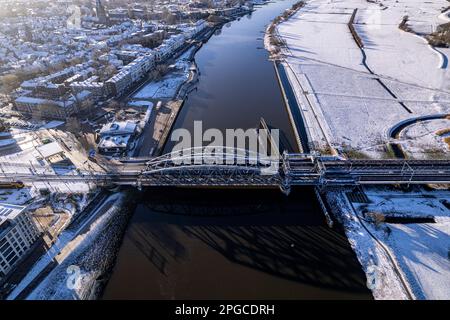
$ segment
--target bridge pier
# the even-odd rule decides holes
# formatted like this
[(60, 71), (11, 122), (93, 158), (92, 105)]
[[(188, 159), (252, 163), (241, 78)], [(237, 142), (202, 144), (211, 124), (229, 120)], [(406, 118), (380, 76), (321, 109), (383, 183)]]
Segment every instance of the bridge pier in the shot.
[(331, 217), (327, 209), (327, 207), (324, 200), (323, 201), (322, 193), (317, 186), (316, 188), (315, 186), (314, 190), (319, 203), (323, 213), (324, 213), (328, 227), (332, 228), (334, 224), (334, 222)]
[(287, 196), (289, 195), (291, 191), (291, 187), (290, 183), (281, 182), (280, 187), (279, 187), (281, 192)]

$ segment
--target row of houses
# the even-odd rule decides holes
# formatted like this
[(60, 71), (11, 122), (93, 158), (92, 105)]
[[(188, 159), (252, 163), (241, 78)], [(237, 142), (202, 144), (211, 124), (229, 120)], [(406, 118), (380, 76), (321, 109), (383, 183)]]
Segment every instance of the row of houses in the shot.
[(24, 115), (40, 119), (40, 118), (55, 119), (66, 119), (72, 115), (88, 108), (92, 103), (93, 94), (89, 91), (85, 90), (74, 95), (70, 94), (56, 99), (50, 99), (38, 97), (26, 96), (19, 96), (14, 102), (16, 109)]
[(115, 61), (123, 58), (126, 62), (131, 61), (123, 66), (115, 62), (114, 67), (120, 68), (118, 72), (105, 81), (100, 81), (96, 71), (93, 67), (84, 65), (77, 68), (72, 67), (46, 77), (22, 83), (18, 96), (14, 101), (16, 109), (26, 116), (59, 119), (63, 120), (78, 112), (82, 111), (97, 101), (104, 100), (110, 97), (117, 97), (122, 95), (151, 71), (155, 69), (157, 64), (165, 61), (184, 45), (187, 39), (191, 39), (207, 27), (207, 23), (201, 19), (193, 25), (182, 27), (182, 33), (172, 35), (154, 50), (141, 47), (142, 50), (119, 51), (112, 55)]
[(207, 23), (203, 20), (198, 20), (193, 26), (183, 29), (183, 32), (179, 34), (173, 35), (167, 39), (158, 47), (141, 55), (125, 66), (115, 75), (104, 84), (114, 96), (120, 96), (125, 92), (135, 83), (143, 78), (150, 71), (154, 69), (158, 63), (161, 63), (169, 58), (178, 50), (182, 47), (187, 39), (190, 39), (202, 31), (207, 27)]
[(84, 109), (91, 105), (95, 98), (93, 91), (84, 89), (74, 90), (71, 86), (78, 81), (82, 81), (94, 77), (95, 69), (86, 64), (81, 64), (76, 66), (67, 68), (47, 76), (23, 82), (20, 89), (16, 94), (14, 104), (17, 110), (26, 116), (30, 116), (34, 118), (42, 118), (65, 119), (71, 115)]

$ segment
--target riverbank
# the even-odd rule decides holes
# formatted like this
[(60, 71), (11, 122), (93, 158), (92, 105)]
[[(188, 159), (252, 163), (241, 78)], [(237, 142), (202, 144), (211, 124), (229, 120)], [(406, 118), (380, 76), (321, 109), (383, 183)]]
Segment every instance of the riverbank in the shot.
[(310, 137), (306, 129), (303, 115), (301, 109), (296, 100), (289, 82), (286, 77), (285, 71), (281, 69), (280, 60), (280, 54), (281, 52), (279, 47), (281, 44), (280, 40), (275, 33), (276, 33), (276, 28), (279, 23), (287, 19), (304, 6), (304, 1), (299, 1), (289, 9), (286, 9), (284, 13), (273, 20), (266, 29), (264, 37), (264, 47), (269, 53), (269, 57), (273, 62), (279, 86), (283, 96), (285, 106), (293, 129), (297, 144), (298, 149), (302, 152), (309, 153), (310, 149), (309, 145)]
[[(398, 124), (413, 118), (439, 114), (449, 114), (450, 92), (444, 87), (449, 76), (441, 55), (448, 55), (448, 49), (441, 50), (439, 55), (424, 39), (398, 28), (398, 24), (408, 12), (408, 27), (417, 33), (428, 34), (425, 25), (439, 26), (440, 6), (446, 2), (410, 6), (389, 0), (378, 1), (382, 4), (349, 0), (337, 4), (323, 0), (310, 0), (287, 19), (282, 19), (277, 27), (272, 27), (272, 36), (266, 41), (273, 54), (283, 65), (300, 106), (311, 137), (310, 143), (314, 149), (322, 153), (332, 152), (351, 158), (389, 158), (394, 156), (389, 144), (396, 143), (400, 145), (408, 158), (427, 158), (444, 157), (449, 150), (437, 131), (446, 128), (444, 123), (436, 123), (437, 128), (426, 139), (410, 136), (400, 140), (393, 140), (387, 133)], [(418, 54), (422, 57), (421, 64), (414, 63)], [(386, 22), (379, 25), (378, 20)]]
[[(7, 299), (82, 299), (96, 296), (97, 283), (102, 276), (113, 264), (115, 257), (114, 253), (120, 243), (129, 214), (128, 207), (124, 207), (125, 202), (130, 200), (130, 195), (125, 192), (121, 192), (104, 197), (102, 201), (89, 209), (89, 212), (81, 216), (59, 235), (55, 242), (43, 256), (35, 263), (27, 274), (9, 295)], [(77, 278), (70, 277), (70, 268), (78, 270)], [(69, 279), (76, 280), (77, 286), (72, 288), (69, 284)]]
[[(266, 47), (288, 77), (284, 88), (294, 89), (292, 100), (297, 102), (299, 111), (298, 117), (305, 122), (311, 149), (324, 154), (333, 153), (352, 158), (385, 158), (393, 156), (389, 146), (391, 142), (401, 143), (410, 158), (448, 158), (448, 149), (443, 138), (448, 126), (448, 94), (441, 84), (446, 75), (433, 50), (404, 31), (388, 29), (398, 27), (394, 23), (384, 26), (371, 26), (370, 9), (391, 20), (400, 14), (399, 9), (389, 1), (382, 1), (383, 8), (367, 3), (363, 7), (360, 1), (349, 0), (341, 4), (331, 4), (327, 1), (312, 0), (305, 3), (300, 10), (288, 11), (266, 29)], [(449, 299), (448, 281), (450, 266), (448, 259), (448, 204), (449, 192), (411, 188), (407, 191), (387, 188), (365, 187), (358, 189), (341, 189), (327, 190), (325, 194), (334, 216), (344, 227), (346, 235), (360, 262), (368, 280), (368, 285), (376, 299)], [(412, 60), (402, 59), (411, 52), (423, 52), (426, 63), (420, 66), (412, 65)], [(434, 8), (431, 2), (425, 10), (427, 21), (431, 21)], [(400, 50), (392, 50), (394, 44), (401, 43)], [(401, 68), (390, 68), (394, 60)], [(410, 28), (422, 28), (412, 22)], [(429, 70), (427, 77), (419, 78)], [(388, 52), (389, 60), (382, 54)]]
[[(89, 236), (78, 245), (66, 250), (69, 254), (60, 264), (53, 266), (46, 277), (31, 291), (25, 295), (34, 299), (90, 299), (96, 297), (109, 277), (110, 268), (115, 264), (115, 252), (121, 245), (123, 239), (121, 233), (126, 227), (129, 216), (124, 216), (119, 212), (103, 213), (104, 220), (100, 221), (94, 230), (87, 230), (85, 235)], [(162, 129), (161, 136), (153, 136), (154, 130), (150, 130), (151, 134), (143, 137), (158, 143), (164, 143), (171, 131), (171, 127), (177, 117), (183, 101), (197, 81), (198, 73), (194, 57), (196, 52), (206, 41), (204, 37), (201, 42), (183, 52), (174, 62), (174, 67), (188, 74), (180, 86), (168, 94), (165, 101), (172, 105), (176, 104), (176, 108), (163, 109), (168, 105), (159, 106), (161, 114), (165, 113), (167, 122), (161, 121), (167, 124), (158, 128)], [(81, 273), (81, 285), (79, 289), (73, 290), (67, 287), (67, 280), (73, 279), (72, 274), (67, 273), (67, 268), (76, 265)], [(146, 155), (159, 153), (163, 146), (149, 151)], [(204, 35), (209, 39), (218, 28), (214, 28)], [(124, 207), (128, 201), (122, 200), (117, 206)], [(155, 121), (159, 117), (150, 117), (148, 121)], [(142, 91), (139, 99), (145, 99)], [(99, 258), (107, 255), (107, 259), (99, 260)], [(141, 89), (147, 86), (152, 84), (144, 84)], [(146, 92), (151, 94), (149, 86)], [(78, 270), (72, 268), (68, 271)], [(136, 91), (133, 95), (140, 94)], [(57, 288), (56, 292), (51, 288)], [(95, 262), (96, 255), (98, 261)]]
[[(325, 223), (317, 202), (311, 201), (315, 196), (312, 188), (295, 188), (288, 198), (277, 190), (237, 190), (208, 190), (173, 188), (159, 188), (143, 191), (141, 201), (129, 224), (110, 280), (105, 288), (103, 299), (348, 299), (371, 299), (370, 291), (366, 288), (364, 274), (342, 231), (336, 228), (330, 229)], [(217, 285), (217, 279), (222, 279), (221, 284)]]
[(424, 299), (441, 300), (450, 298), (450, 263), (448, 259), (450, 215), (448, 211), (450, 192), (445, 190), (428, 190), (424, 187), (416, 186), (403, 191), (392, 187), (365, 187), (357, 192), (349, 189), (334, 190), (327, 193), (327, 199), (332, 206), (334, 215), (344, 225), (346, 234), (368, 278), (368, 284), (375, 298), (384, 300), (399, 299)]
[[(298, 99), (299, 95), (299, 90), (306, 92), (304, 86), (298, 78), (293, 76), (293, 70), (285, 58), (286, 55), (289, 50), (286, 43), (278, 31), (278, 26), (282, 23), (288, 20), (306, 5), (306, 1), (302, 0), (293, 5), (290, 9), (286, 9), (284, 13), (275, 18), (272, 22), (266, 29), (264, 40), (265, 47), (273, 61), (280, 87), (283, 93), (288, 114), (299, 145), (299, 149), (306, 153), (313, 151), (318, 151), (323, 154), (337, 154), (336, 150), (333, 149), (326, 136), (311, 102), (306, 95), (304, 99)], [(312, 111), (313, 117), (311, 117), (311, 112), (307, 111)], [(317, 137), (321, 137), (319, 142)]]
[(132, 98), (148, 100), (159, 105), (154, 116), (148, 122), (142, 134), (134, 155), (145, 156), (159, 156), (162, 152), (175, 122), (184, 104), (185, 100), (191, 91), (195, 89), (196, 84), (199, 80), (199, 71), (195, 61), (195, 55), (214, 33), (218, 29), (222, 27), (224, 23), (214, 25), (204, 32), (198, 40), (184, 49), (175, 59), (175, 68), (182, 70), (181, 74), (177, 76), (170, 73), (166, 75), (159, 81), (151, 81), (133, 94)]

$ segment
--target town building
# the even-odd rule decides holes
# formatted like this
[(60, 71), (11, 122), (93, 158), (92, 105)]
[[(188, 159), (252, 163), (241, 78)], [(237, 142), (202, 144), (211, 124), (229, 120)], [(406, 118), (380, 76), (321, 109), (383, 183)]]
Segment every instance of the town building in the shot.
[(185, 35), (181, 34), (176, 34), (178, 35), (173, 35), (169, 38), (167, 39), (157, 48), (154, 50), (157, 52), (156, 56), (158, 61), (160, 62), (166, 60), (174, 54), (185, 42)]
[(105, 83), (108, 91), (112, 93), (113, 96), (120, 96), (122, 95), (131, 87), (132, 83), (131, 77), (130, 73), (126, 70), (122, 70), (108, 80)]
[(129, 149), (132, 142), (137, 133), (137, 126), (134, 122), (126, 121), (121, 121), (117, 122), (110, 123), (104, 126), (99, 133), (101, 138), (98, 144), (99, 153), (107, 155), (120, 154), (124, 153)]
[(219, 15), (227, 17), (231, 17), (242, 14), (246, 12), (250, 11), (250, 9), (246, 7), (242, 6), (234, 6), (236, 7), (216, 9), (216, 13)]
[(110, 93), (105, 83), (96, 81), (99, 78), (95, 76), (93, 77), (81, 82), (74, 82), (70, 84), (71, 90), (72, 88), (73, 93), (77, 94), (80, 93), (84, 91), (88, 91), (92, 93), (92, 96), (93, 100), (98, 101), (109, 96)]
[(137, 130), (137, 126), (135, 123), (128, 121), (118, 121), (110, 123), (109, 123), (104, 126), (103, 127), (100, 131), (99, 133), (101, 137), (117, 135), (133, 135), (135, 134)]
[(25, 257), (32, 245), (39, 237), (41, 232), (28, 214), (23, 211), (25, 207), (11, 204), (0, 204), (0, 280), (19, 262), (21, 258)]
[(54, 119), (65, 120), (74, 114), (87, 108), (92, 102), (92, 92), (84, 90), (74, 95), (70, 94), (60, 98), (52, 99), (32, 96), (24, 95), (20, 96), (14, 100), (13, 104), (17, 110), (24, 115), (37, 119), (43, 118), (44, 119)]
[(17, 98), (14, 102), (15, 108), (21, 113), (26, 116), (39, 119), (40, 118), (65, 119), (71, 115), (76, 112), (75, 100), (52, 100), (43, 98), (27, 96), (22, 96)]
[(118, 22), (122, 22), (128, 20), (129, 18), (128, 10), (126, 9), (121, 8), (118, 8), (114, 9), (108, 10), (108, 13), (110, 21), (113, 22), (117, 23)]
[(36, 159), (42, 159), (47, 161), (50, 163), (55, 163), (65, 159), (65, 156), (64, 151), (61, 147), (58, 142), (55, 141), (36, 147), (37, 152), (38, 151), (39, 155)]

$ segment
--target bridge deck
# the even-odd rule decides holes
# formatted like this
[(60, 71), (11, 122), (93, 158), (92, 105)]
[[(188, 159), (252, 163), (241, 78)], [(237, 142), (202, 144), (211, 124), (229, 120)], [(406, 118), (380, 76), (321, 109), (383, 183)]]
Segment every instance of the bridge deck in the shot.
[(240, 152), (218, 154), (192, 153), (180, 156), (166, 155), (156, 158), (145, 158), (125, 159), (120, 162), (111, 163), (106, 173), (98, 172), (75, 172), (63, 174), (48, 173), (47, 169), (37, 170), (35, 166), (25, 164), (11, 164), (1, 163), (0, 182), (21, 181), (28, 183), (37, 181), (60, 182), (94, 182), (100, 184), (110, 184), (140, 186), (279, 186), (284, 190), (296, 185), (346, 185), (369, 184), (418, 184), (435, 183), (450, 184), (450, 161), (446, 160), (351, 160), (316, 156), (308, 154), (285, 154), (279, 159), (273, 159)]

